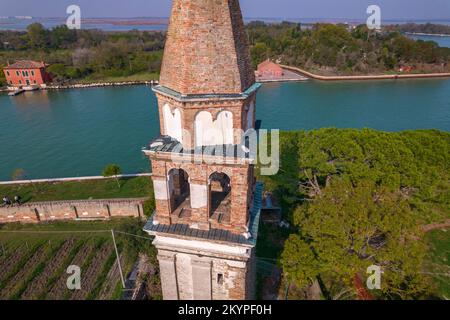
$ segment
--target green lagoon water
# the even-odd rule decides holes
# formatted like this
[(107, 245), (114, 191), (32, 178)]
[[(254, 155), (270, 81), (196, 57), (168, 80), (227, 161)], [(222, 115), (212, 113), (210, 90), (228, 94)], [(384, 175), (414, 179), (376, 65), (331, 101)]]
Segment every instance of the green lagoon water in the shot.
[(429, 41), (433, 41), (437, 43), (441, 47), (450, 47), (450, 36), (443, 36), (425, 35), (408, 35), (411, 39), (418, 40)]
[[(126, 173), (149, 171), (148, 163), (140, 149), (159, 133), (156, 99), (148, 86), (129, 87), (78, 89), (61, 91), (31, 92), (15, 97), (0, 94), (0, 180), (9, 180), (15, 168), (23, 168), (29, 178), (37, 178), (98, 175), (107, 163), (118, 163)], [(299, 83), (265, 84), (258, 93), (257, 108), (257, 119), (262, 120), (262, 127), (286, 130), (309, 129), (326, 127), (355, 128), (368, 127), (381, 130), (396, 131), (411, 129), (437, 129), (450, 131), (450, 80), (404, 80), (398, 81), (344, 82), (324, 83), (312, 81)]]

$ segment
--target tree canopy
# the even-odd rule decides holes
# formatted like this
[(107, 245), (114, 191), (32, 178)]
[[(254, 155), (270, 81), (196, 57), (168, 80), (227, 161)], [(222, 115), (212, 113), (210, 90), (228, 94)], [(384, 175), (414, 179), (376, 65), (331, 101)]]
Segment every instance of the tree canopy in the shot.
[(427, 223), (441, 222), (450, 217), (450, 134), (433, 130), (425, 130), (390, 133), (366, 129), (361, 130), (345, 129), (322, 129), (309, 131), (289, 132), (281, 134), (281, 145), (280, 174), (270, 177), (263, 177), (267, 187), (276, 193), (296, 230), (286, 241), (281, 261), (286, 279), (300, 287), (310, 284), (317, 278), (339, 279), (343, 286), (351, 288), (354, 277), (359, 276), (365, 279), (367, 267), (375, 264), (383, 269), (381, 290), (376, 293), (386, 298), (418, 298), (429, 294), (429, 280), (423, 273), (423, 260), (427, 249), (421, 238), (423, 234), (421, 227)]
[(96, 79), (112, 77), (127, 77), (142, 74), (146, 75), (159, 73), (165, 36), (162, 32), (133, 31), (127, 32), (107, 32), (99, 30), (69, 30), (66, 25), (57, 26), (51, 29), (45, 29), (39, 22), (28, 25), (26, 32), (18, 31), (0, 31), (0, 64), (5, 64), (9, 61), (24, 59), (41, 60), (52, 65), (49, 70), (55, 77), (55, 81), (62, 82), (80, 79)]
[[(288, 277), (299, 285), (306, 284), (305, 274), (309, 282), (313, 275), (318, 276), (322, 274), (339, 278), (345, 285), (352, 286), (355, 275), (367, 278), (366, 269), (372, 265), (380, 266), (383, 270), (381, 291), (389, 298), (412, 298), (423, 293), (427, 286), (421, 273), (422, 261), (425, 254), (424, 244), (417, 240), (420, 236), (420, 230), (416, 217), (412, 212), (408, 202), (401, 193), (394, 193), (383, 187), (377, 187), (373, 182), (365, 181), (355, 185), (346, 179), (334, 179), (324, 190), (322, 196), (298, 208), (294, 214), (295, 225), (300, 228), (300, 235), (294, 235), (298, 253), (294, 255), (285, 249), (282, 262)], [(291, 275), (288, 262), (298, 257), (298, 264)], [(291, 238), (285, 246), (290, 247)]]
[(116, 181), (119, 188), (121, 187), (120, 184), (118, 177), (122, 172), (122, 171), (119, 165), (115, 164), (108, 164), (103, 170), (102, 175), (105, 177), (114, 177)]
[(107, 177), (116, 176), (121, 174), (121, 170), (120, 166), (119, 166), (115, 164), (109, 164), (104, 168), (103, 172), (103, 176)]
[(252, 22), (247, 26), (251, 47), (251, 53), (254, 66), (268, 58), (279, 60), (284, 64), (301, 67), (318, 73), (329, 74), (356, 74), (379, 73), (390, 71), (397, 71), (401, 67), (407, 65), (413, 67), (416, 72), (439, 72), (448, 71), (448, 63), (450, 59), (450, 48), (440, 48), (437, 43), (430, 41), (416, 41), (401, 34), (399, 29), (394, 27), (387, 27), (380, 33), (368, 29), (366, 25), (360, 25), (353, 29), (346, 25), (340, 24), (317, 24), (305, 27), (300, 24), (286, 22), (279, 24), (267, 24), (263, 22)]
[[(413, 67), (413, 72), (439, 72), (450, 71), (450, 48), (442, 48), (432, 41), (415, 41), (400, 33), (406, 31), (398, 26), (386, 26), (381, 33), (368, 30), (364, 24), (353, 29), (345, 25), (319, 24), (304, 26), (300, 24), (287, 22), (272, 24), (255, 21), (246, 25), (251, 47), (251, 56), (254, 66), (269, 58), (280, 61), (285, 64), (301, 67), (317, 73), (330, 74), (363, 74), (397, 72), (400, 67), (407, 66)], [(58, 66), (51, 68), (57, 82), (77, 81), (81, 79), (92, 80), (123, 77), (127, 78), (152, 77), (156, 79), (160, 69), (165, 39), (165, 32), (155, 32), (133, 30), (128, 32), (109, 32), (98, 30), (72, 30), (63, 25), (47, 29), (37, 22), (28, 26), (27, 31), (0, 31), (0, 65), (6, 65), (7, 61), (26, 59), (41, 60)], [(440, 30), (439, 26), (423, 26), (427, 30)], [(0, 86), (5, 81), (0, 77)], [(415, 30), (420, 27), (409, 26)]]

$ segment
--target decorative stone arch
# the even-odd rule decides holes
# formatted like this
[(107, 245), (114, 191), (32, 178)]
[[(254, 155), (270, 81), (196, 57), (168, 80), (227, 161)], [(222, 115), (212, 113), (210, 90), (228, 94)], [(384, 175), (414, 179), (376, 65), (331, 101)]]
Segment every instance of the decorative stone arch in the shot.
[(208, 180), (208, 216), (212, 219), (216, 220), (220, 223), (230, 221), (231, 205), (231, 189), (232, 189), (230, 176), (223, 172), (215, 171), (209, 175)]
[(225, 109), (218, 112), (214, 118), (210, 111), (201, 111), (196, 114), (194, 120), (195, 146), (198, 147), (212, 145), (234, 144), (234, 129), (233, 120), (234, 116), (232, 111), (230, 111)]
[(163, 118), (164, 124), (165, 134), (177, 140), (182, 143), (183, 138), (183, 134), (181, 118), (182, 116), (181, 112), (179, 108), (174, 108), (173, 112), (168, 102), (163, 107)]
[(189, 178), (190, 181), (191, 177), (191, 174), (192, 166), (189, 165), (191, 164), (178, 162), (171, 162), (167, 164), (167, 177), (169, 173), (169, 172), (174, 169), (182, 170), (186, 172)]
[(217, 165), (209, 165), (208, 168), (207, 175), (208, 181), (209, 183), (209, 177), (215, 173), (222, 173), (227, 175), (230, 179), (232, 182), (233, 176), (233, 171), (232, 167), (223, 166)]

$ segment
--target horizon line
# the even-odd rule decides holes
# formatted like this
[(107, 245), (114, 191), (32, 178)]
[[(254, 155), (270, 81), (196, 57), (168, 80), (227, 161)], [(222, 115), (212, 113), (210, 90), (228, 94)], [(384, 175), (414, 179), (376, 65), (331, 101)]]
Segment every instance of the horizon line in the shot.
[[(254, 16), (256, 17), (247, 16), (249, 17), (243, 16), (244, 20), (253, 19), (276, 20), (297, 20), (304, 19), (309, 20), (313, 19), (320, 20), (320, 19), (327, 20), (331, 20), (335, 19), (342, 20), (350, 20), (365, 21), (366, 17), (362, 18), (350, 17), (262, 17)], [(131, 16), (127, 17), (115, 16), (88, 16), (81, 19), (169, 19), (169, 16)], [(409, 20), (418, 21), (450, 21), (450, 17), (444, 18), (396, 18), (390, 17), (382, 20), (386, 21), (411, 21)], [(66, 19), (66, 16), (40, 16), (18, 15), (11, 15), (7, 16), (0, 16), (3, 19), (8, 18), (29, 17), (33, 19)]]

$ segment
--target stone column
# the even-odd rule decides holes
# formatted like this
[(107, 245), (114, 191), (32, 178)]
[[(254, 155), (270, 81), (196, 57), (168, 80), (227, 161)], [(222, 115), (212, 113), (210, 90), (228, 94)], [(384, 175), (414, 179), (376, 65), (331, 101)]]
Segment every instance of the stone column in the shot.
[(161, 282), (163, 295), (164, 300), (179, 300), (177, 277), (176, 268), (176, 258), (175, 253), (164, 251), (158, 250), (158, 255), (157, 257), (159, 262)]
[(167, 181), (165, 177), (153, 177), (153, 181), (155, 197), (155, 204), (157, 216), (156, 217), (159, 223), (166, 224), (170, 224), (170, 207)]
[(231, 219), (230, 223), (235, 230), (241, 232), (245, 232), (247, 223), (248, 213), (248, 194), (249, 188), (247, 184), (238, 184), (234, 183), (236, 184), (232, 184), (231, 197)]
[(208, 205), (208, 186), (204, 182), (192, 179), (190, 183), (190, 192), (192, 213), (191, 218), (192, 223), (199, 229), (206, 230), (210, 228), (209, 224)]
[(211, 261), (205, 260), (201, 260), (193, 259), (191, 260), (192, 270), (193, 294), (193, 300), (212, 300), (211, 274)]

